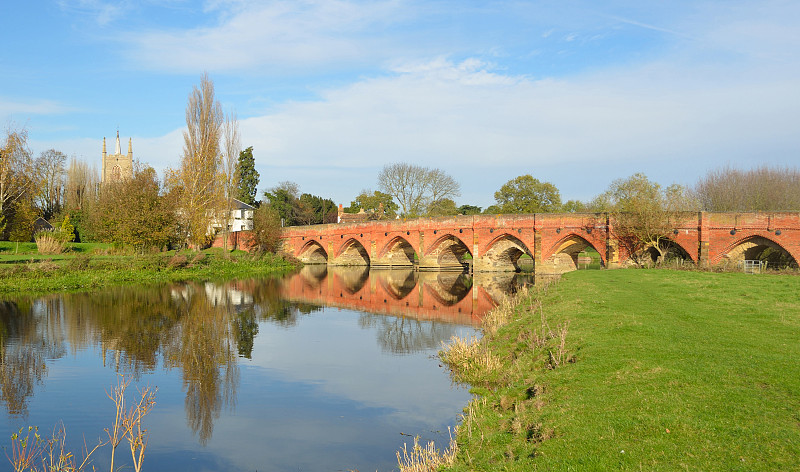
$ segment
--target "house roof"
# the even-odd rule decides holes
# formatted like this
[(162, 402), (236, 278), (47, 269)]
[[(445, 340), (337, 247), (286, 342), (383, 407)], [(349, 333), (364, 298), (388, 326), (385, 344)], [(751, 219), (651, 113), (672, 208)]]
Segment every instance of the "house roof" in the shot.
[(233, 208), (238, 209), (253, 210), (256, 208), (255, 207), (248, 204), (239, 200), (234, 198), (235, 199), (232, 199), (233, 204)]

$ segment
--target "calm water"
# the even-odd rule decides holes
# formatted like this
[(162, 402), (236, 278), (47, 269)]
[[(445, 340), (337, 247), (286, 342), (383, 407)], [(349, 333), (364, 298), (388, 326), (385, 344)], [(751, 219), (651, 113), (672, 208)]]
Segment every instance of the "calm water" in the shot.
[[(202, 471), (395, 470), (395, 452), (416, 435), (444, 444), (470, 394), (463, 387), (454, 386), (434, 355), (442, 342), (454, 335), (471, 336), (481, 318), (502, 293), (527, 282), (507, 274), (474, 279), (462, 274), (401, 271), (328, 270), (311, 266), (287, 278), (117, 288), (82, 294), (63, 294), (32, 298), (7, 297), (0, 305), (0, 404), (0, 445), (9, 447), (11, 433), (32, 424), (48, 435), (62, 421), (67, 430), (68, 447), (78, 455), (84, 440), (91, 445), (104, 436), (114, 417), (114, 403), (105, 395), (121, 373), (134, 380), (129, 399), (140, 386), (157, 387), (157, 405), (144, 421), (150, 433), (143, 469), (151, 471), (183, 470)], [(108, 446), (95, 453), (93, 464), (100, 470), (108, 470)], [(0, 471), (11, 468), (4, 457), (0, 456)], [(130, 462), (122, 446), (116, 456)]]

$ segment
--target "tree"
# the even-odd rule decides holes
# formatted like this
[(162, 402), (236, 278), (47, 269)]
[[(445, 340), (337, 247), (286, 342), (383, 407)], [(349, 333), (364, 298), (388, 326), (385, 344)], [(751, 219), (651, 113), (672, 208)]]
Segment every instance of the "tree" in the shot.
[(66, 155), (61, 152), (54, 149), (50, 149), (41, 153), (39, 157), (35, 160), (35, 165), (39, 173), (40, 180), (39, 181), (37, 198), (39, 207), (45, 219), (49, 220), (57, 213), (61, 210), (64, 194), (64, 176), (65, 172), (64, 165), (66, 161)]
[(476, 215), (482, 213), (482, 207), (466, 204), (458, 207), (458, 213), (462, 215)]
[(612, 229), (617, 239), (637, 265), (642, 265), (647, 259), (647, 251), (650, 247), (657, 252), (660, 260), (664, 258), (668, 249), (666, 242), (680, 216), (681, 211), (690, 210), (691, 200), (685, 187), (674, 184), (663, 190), (658, 183), (652, 182), (643, 174), (637, 173), (625, 179), (618, 179), (613, 182), (608, 190), (600, 200), (608, 203), (611, 207), (609, 214), (612, 221)]
[(432, 169), (405, 163), (395, 163), (384, 166), (378, 177), (378, 183), (381, 190), (395, 198), (400, 205), (403, 217), (415, 217), (424, 214), (437, 202), (442, 199), (460, 196), (460, 186), (454, 179), (439, 169)]
[(95, 235), (103, 242), (120, 243), (132, 246), (140, 250), (151, 247), (159, 248), (169, 246), (175, 239), (177, 231), (176, 217), (170, 195), (162, 195), (156, 171), (151, 166), (143, 166), (137, 162), (134, 165), (134, 178), (105, 183), (102, 187), (96, 203), (92, 205), (89, 214), (90, 224)]
[(300, 213), (309, 212), (309, 216), (305, 218), (303, 224), (313, 224), (336, 223), (338, 214), (336, 204), (332, 200), (305, 193), (300, 196)]
[(291, 226), (296, 224), (296, 215), (299, 210), (299, 187), (296, 183), (288, 181), (283, 181), (276, 186), (269, 189), (264, 192), (267, 203), (271, 208), (277, 212), (280, 222), (285, 226)]
[(726, 167), (712, 171), (698, 181), (694, 188), (694, 194), (703, 210), (724, 212), (739, 211), (781, 211), (800, 210), (800, 168), (762, 166), (748, 170), (743, 170)]
[(67, 210), (82, 210), (87, 201), (95, 197), (95, 189), (99, 180), (97, 173), (97, 168), (89, 166), (86, 162), (77, 160), (73, 157), (70, 161), (66, 174), (66, 178), (64, 200), (64, 204)]
[(561, 210), (561, 200), (560, 193), (554, 185), (548, 182), (541, 182), (528, 174), (508, 181), (494, 195), (500, 213), (542, 213), (555, 212)]
[(184, 147), (180, 169), (168, 171), (169, 186), (177, 197), (178, 212), (184, 241), (200, 247), (206, 244), (209, 238), (211, 225), (215, 218), (214, 211), (220, 207), (220, 202), (223, 197), (223, 188), (218, 184), (221, 180), (220, 147), (221, 130), (224, 117), (219, 102), (215, 100), (214, 85), (206, 73), (202, 75), (200, 89), (195, 86), (188, 99), (186, 114), (187, 130), (184, 131)]
[(280, 246), (281, 228), (281, 218), (277, 211), (269, 205), (262, 205), (253, 212), (253, 231), (250, 243), (250, 248), (260, 253), (269, 252), (275, 253)]
[(222, 129), (224, 142), (222, 159), (224, 180), (224, 205), (217, 214), (217, 219), (220, 219), (219, 214), (225, 215), (216, 223), (220, 224), (223, 234), (223, 249), (226, 254), (228, 250), (229, 223), (233, 207), (233, 200), (238, 194), (239, 181), (238, 168), (238, 158), (241, 152), (241, 143), (239, 135), (239, 127), (235, 112), (232, 112), (225, 116)]
[[(0, 217), (2, 221), (0, 225), (5, 225), (5, 230), (10, 231), (11, 216), (18, 206), (18, 200), (30, 199), (38, 178), (30, 151), (27, 145), (27, 130), (23, 128), (17, 129), (11, 124), (7, 127), (5, 140), (0, 146)], [(18, 209), (23, 210), (28, 204), (27, 202)]]
[(236, 198), (252, 206), (256, 206), (257, 202), (256, 198), (257, 188), (259, 181), (259, 174), (255, 167), (253, 153), (253, 147), (250, 146), (239, 154), (237, 167), (238, 179), (238, 195)]
[(454, 216), (459, 214), (459, 211), (455, 204), (453, 200), (448, 198), (444, 198), (436, 201), (431, 204), (428, 210), (428, 215), (433, 217), (438, 216)]
[(569, 200), (563, 204), (561, 211), (569, 213), (578, 213), (582, 212), (587, 211), (587, 205), (579, 200)]
[(378, 213), (382, 208), (384, 217), (392, 219), (396, 217), (399, 207), (394, 201), (392, 195), (379, 191), (373, 191), (370, 189), (364, 189), (351, 203), (349, 207), (343, 210), (348, 213), (359, 213), (362, 209), (368, 213)]

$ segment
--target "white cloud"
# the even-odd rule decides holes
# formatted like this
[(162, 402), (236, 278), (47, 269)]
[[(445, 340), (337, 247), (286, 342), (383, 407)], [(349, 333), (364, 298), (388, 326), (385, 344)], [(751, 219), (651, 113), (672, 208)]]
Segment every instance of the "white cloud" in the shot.
[(360, 62), (373, 58), (382, 47), (380, 39), (382, 28), (405, 17), (402, 0), (387, 0), (372, 2), (360, 2), (344, 0), (292, 0), (265, 3), (248, 1), (216, 2), (206, 6), (208, 11), (219, 16), (217, 24), (185, 30), (161, 31), (138, 31), (124, 36), (133, 56), (148, 68), (173, 71), (222, 70), (228, 71), (260, 69), (264, 67), (295, 67), (304, 68), (310, 65)]

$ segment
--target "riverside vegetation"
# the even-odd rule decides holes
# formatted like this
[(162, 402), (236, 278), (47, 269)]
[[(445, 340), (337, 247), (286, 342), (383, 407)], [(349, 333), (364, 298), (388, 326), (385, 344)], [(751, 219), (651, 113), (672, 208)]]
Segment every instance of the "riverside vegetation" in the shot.
[(252, 255), (242, 251), (225, 252), (220, 249), (209, 249), (201, 251), (171, 251), (146, 254), (137, 253), (107, 244), (83, 243), (67, 243), (67, 252), (56, 254), (40, 254), (35, 243), (0, 242), (0, 293), (72, 291), (90, 289), (121, 284), (154, 283), (176, 281), (244, 277), (254, 277), (264, 274), (290, 271), (297, 265), (271, 253)]
[(466, 409), (453, 441), (443, 454), (432, 445), (415, 445), (397, 456), (401, 470), (509, 470), (794, 470), (800, 467), (800, 335), (800, 276), (780, 274), (758, 275), (653, 269), (633, 269), (609, 271), (578, 271), (564, 275), (559, 283), (538, 285), (516, 295), (485, 320), (482, 339), (453, 339), (440, 353), (456, 381), (469, 383), (475, 396)]

